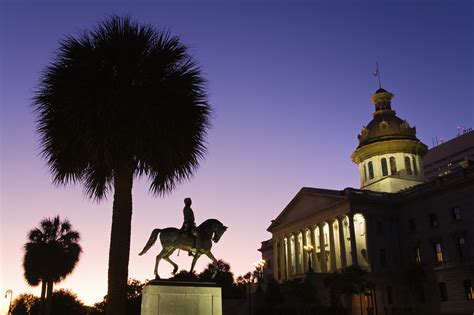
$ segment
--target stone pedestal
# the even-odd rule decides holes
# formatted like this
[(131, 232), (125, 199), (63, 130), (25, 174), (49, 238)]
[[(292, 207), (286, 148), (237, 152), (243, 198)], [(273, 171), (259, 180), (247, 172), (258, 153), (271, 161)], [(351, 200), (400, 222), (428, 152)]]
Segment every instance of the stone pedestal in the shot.
[(214, 283), (198, 282), (184, 282), (160, 280), (155, 280), (143, 287), (142, 296), (141, 315), (222, 315), (222, 303), (221, 288)]

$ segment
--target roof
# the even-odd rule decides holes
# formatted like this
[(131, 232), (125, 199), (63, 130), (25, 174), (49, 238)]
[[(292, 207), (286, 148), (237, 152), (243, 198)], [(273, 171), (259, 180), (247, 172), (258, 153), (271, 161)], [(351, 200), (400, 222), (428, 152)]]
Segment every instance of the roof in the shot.
[(450, 158), (464, 155), (468, 157), (469, 155), (473, 155), (474, 145), (474, 131), (470, 131), (462, 135), (450, 140), (430, 149), (427, 153), (423, 158), (423, 164), (427, 167), (431, 164), (445, 160), (450, 160)]
[[(267, 228), (268, 232), (278, 226), (297, 221), (307, 216), (312, 214), (317, 210), (326, 208), (348, 199), (345, 191), (327, 189), (303, 187), (283, 210), (276, 219), (272, 220), (271, 225)], [(310, 205), (306, 204), (304, 199), (308, 197), (317, 197), (319, 198), (316, 200), (312, 198)]]

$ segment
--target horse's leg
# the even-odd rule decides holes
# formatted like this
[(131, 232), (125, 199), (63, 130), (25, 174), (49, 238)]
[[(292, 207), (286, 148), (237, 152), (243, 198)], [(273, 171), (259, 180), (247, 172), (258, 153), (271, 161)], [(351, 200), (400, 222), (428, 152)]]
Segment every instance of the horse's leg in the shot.
[(174, 268), (172, 272), (173, 276), (178, 270), (178, 265), (172, 261), (169, 257), (175, 250), (175, 248), (174, 248), (170, 250), (168, 254), (163, 257), (163, 259), (167, 261), (171, 264), (172, 264)]
[(156, 279), (160, 279), (158, 272), (158, 268), (160, 260), (166, 256), (169, 253), (170, 249), (168, 248), (163, 248), (161, 252), (156, 256), (156, 259), (154, 271), (155, 277)]
[(214, 278), (216, 276), (217, 272), (218, 262), (216, 258), (213, 255), (210, 250), (205, 250), (204, 253), (207, 256), (213, 261), (214, 271), (213, 270), (212, 278)]
[(194, 268), (197, 261), (201, 255), (202, 254), (197, 252), (194, 256), (191, 267), (190, 272), (191, 273), (192, 273)]

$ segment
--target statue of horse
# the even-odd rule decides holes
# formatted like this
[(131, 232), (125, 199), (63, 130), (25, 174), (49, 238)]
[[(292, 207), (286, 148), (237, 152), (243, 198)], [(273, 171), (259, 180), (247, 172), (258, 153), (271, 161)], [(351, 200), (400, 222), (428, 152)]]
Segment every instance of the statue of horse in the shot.
[[(192, 272), (197, 261), (203, 253), (213, 261), (213, 265), (217, 267), (217, 260), (211, 252), (212, 245), (212, 241), (216, 243), (218, 242), (223, 234), (228, 229), (221, 222), (215, 219), (208, 219), (201, 224), (196, 228), (200, 239), (200, 247), (197, 251), (194, 245), (195, 244), (194, 237), (191, 237), (179, 229), (171, 227), (163, 229), (154, 229), (151, 234), (150, 237), (145, 246), (139, 255), (145, 254), (155, 243), (159, 234), (162, 247), (161, 251), (157, 256), (154, 271), (156, 279), (160, 279), (158, 272), (159, 260), (164, 259), (174, 266), (173, 273), (174, 275), (178, 270), (178, 265), (169, 258), (177, 248), (178, 249), (189, 252), (195, 252), (191, 266), (190, 272)], [(214, 268), (213, 278), (215, 275), (218, 268)]]

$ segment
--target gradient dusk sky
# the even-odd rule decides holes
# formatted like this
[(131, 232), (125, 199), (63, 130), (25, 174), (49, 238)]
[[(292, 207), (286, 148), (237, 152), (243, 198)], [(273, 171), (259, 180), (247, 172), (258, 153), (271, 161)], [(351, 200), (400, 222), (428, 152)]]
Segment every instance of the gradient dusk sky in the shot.
[[(451, 139), (457, 135), (457, 126), (474, 127), (474, 71), (473, 1), (359, 1), (341, 2), (217, 1), (213, 2), (187, 1), (168, 2), (150, 1), (117, 2), (113, 1), (4, 1), (0, 2), (0, 26), (1, 182), (0, 313), (4, 314), (7, 303), (2, 294), (12, 288), (14, 295), (29, 291), (39, 295), (40, 287), (30, 288), (24, 280), (22, 268), (23, 246), (28, 231), (37, 225), (42, 218), (57, 215), (68, 218), (82, 237), (83, 254), (73, 274), (55, 287), (72, 288), (87, 305), (102, 300), (107, 288), (107, 265), (112, 206), (111, 199), (98, 203), (88, 200), (79, 186), (55, 187), (44, 160), (40, 156), (31, 99), (41, 72), (52, 59), (59, 40), (66, 35), (74, 35), (113, 14), (130, 14), (133, 19), (169, 30), (190, 47), (190, 52), (201, 66), (208, 81), (209, 98), (215, 112), (208, 138), (208, 154), (192, 180), (183, 184), (171, 195), (159, 199), (148, 193), (148, 182), (144, 179), (136, 179), (133, 191), (133, 216), (129, 276), (142, 281), (153, 277), (154, 258), (160, 249), (158, 244), (144, 256), (137, 256), (154, 227), (181, 226), (183, 198), (192, 197), (197, 223), (214, 216), (230, 228), (213, 250), (216, 257), (229, 262), (236, 277), (252, 269), (252, 265), (259, 257), (260, 242), (272, 236), (265, 230), (302, 186), (336, 189), (359, 186), (358, 168), (349, 159), (357, 144), (357, 134), (370, 119), (374, 108), (368, 97), (378, 88), (374, 75), (375, 61), (379, 63), (383, 87), (395, 94), (392, 105), (399, 116), (416, 126), (418, 138), (431, 147), (433, 138)], [(191, 260), (188, 256), (171, 257), (183, 268), (189, 268)], [(171, 266), (163, 261), (160, 267), (162, 277), (170, 276)], [(196, 267), (200, 272), (210, 261), (203, 256)]]

